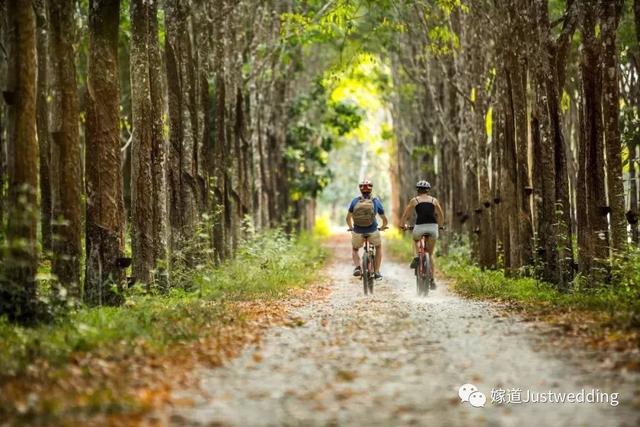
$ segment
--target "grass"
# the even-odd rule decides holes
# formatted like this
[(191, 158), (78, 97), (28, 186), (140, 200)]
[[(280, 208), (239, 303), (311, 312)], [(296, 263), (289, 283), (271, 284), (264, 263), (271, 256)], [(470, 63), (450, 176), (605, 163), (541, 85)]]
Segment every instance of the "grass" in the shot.
[(144, 346), (160, 352), (171, 343), (195, 340), (207, 334), (207, 326), (224, 318), (227, 304), (237, 301), (278, 298), (292, 288), (301, 287), (314, 278), (317, 269), (327, 254), (315, 238), (307, 235), (292, 239), (278, 231), (271, 231), (257, 236), (241, 247), (236, 258), (220, 266), (200, 265), (190, 273), (191, 286), (171, 290), (165, 295), (150, 295), (139, 291), (128, 293), (126, 303), (119, 307), (80, 308), (51, 323), (29, 328), (13, 325), (0, 318), (0, 377), (14, 377), (25, 373), (35, 361), (45, 361), (48, 366), (62, 366), (74, 352), (107, 351), (113, 346)]
[(602, 325), (621, 330), (632, 330), (640, 327), (640, 254), (633, 251), (629, 258), (619, 264), (614, 274), (615, 280), (611, 285), (592, 288), (581, 288), (579, 277), (568, 291), (563, 292), (556, 289), (553, 285), (528, 277), (508, 277), (500, 270), (483, 270), (472, 263), (470, 254), (465, 248), (453, 247), (447, 256), (440, 258), (438, 266), (445, 275), (453, 280), (452, 287), (455, 292), (467, 297), (483, 299), (493, 299), (515, 304), (518, 308), (537, 314), (579, 312), (596, 316)]

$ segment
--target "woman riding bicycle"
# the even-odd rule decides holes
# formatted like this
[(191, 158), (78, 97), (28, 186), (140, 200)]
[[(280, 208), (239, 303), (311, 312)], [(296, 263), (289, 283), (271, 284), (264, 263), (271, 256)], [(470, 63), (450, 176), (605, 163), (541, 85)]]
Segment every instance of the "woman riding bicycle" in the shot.
[[(437, 199), (430, 195), (431, 184), (425, 180), (421, 180), (416, 183), (417, 196), (411, 199), (404, 211), (401, 221), (402, 224), (406, 224), (410, 217), (414, 209), (417, 216), (415, 225), (412, 235), (415, 245), (413, 254), (417, 254), (419, 243), (423, 235), (428, 235), (426, 249), (429, 254), (431, 274), (432, 281), (430, 285), (431, 289), (435, 289), (434, 270), (434, 260), (433, 255), (436, 241), (439, 235), (439, 229), (443, 229), (444, 220), (444, 216), (442, 208)], [(415, 268), (418, 264), (418, 258), (416, 255), (411, 264), (411, 268)], [(406, 225), (401, 228), (406, 228)]]

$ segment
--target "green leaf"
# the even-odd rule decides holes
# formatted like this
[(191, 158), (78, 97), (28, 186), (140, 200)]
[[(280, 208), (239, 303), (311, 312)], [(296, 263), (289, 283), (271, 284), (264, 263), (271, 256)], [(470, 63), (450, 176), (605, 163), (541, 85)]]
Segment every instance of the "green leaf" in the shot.
[(488, 110), (485, 116), (485, 126), (486, 134), (488, 138), (491, 138), (493, 134), (493, 108), (491, 105)]

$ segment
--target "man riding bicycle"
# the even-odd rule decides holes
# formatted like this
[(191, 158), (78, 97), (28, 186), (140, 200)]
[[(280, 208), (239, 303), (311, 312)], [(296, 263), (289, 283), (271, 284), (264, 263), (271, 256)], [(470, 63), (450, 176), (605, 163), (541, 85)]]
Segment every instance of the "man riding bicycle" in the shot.
[[(415, 255), (418, 251), (419, 242), (423, 235), (428, 235), (426, 249), (430, 258), (431, 281), (430, 288), (435, 290), (434, 267), (434, 260), (433, 256), (435, 245), (439, 235), (439, 229), (443, 229), (444, 220), (444, 216), (442, 208), (437, 199), (429, 194), (431, 188), (431, 184), (424, 180), (419, 180), (416, 185), (417, 196), (411, 199), (406, 207), (401, 220), (401, 224), (405, 224), (402, 228), (407, 228), (406, 223), (414, 210), (417, 216), (412, 235), (415, 244), (414, 251)], [(418, 258), (416, 255), (411, 264), (411, 268), (415, 268), (418, 264)]]
[(359, 183), (360, 195), (351, 201), (346, 219), (347, 224), (352, 234), (352, 255), (353, 263), (355, 267), (353, 275), (357, 277), (362, 274), (360, 263), (359, 249), (364, 245), (364, 234), (368, 235), (370, 243), (374, 245), (375, 249), (374, 268), (374, 276), (377, 281), (383, 278), (380, 272), (380, 268), (382, 256), (382, 250), (380, 234), (375, 216), (379, 214), (383, 222), (380, 229), (383, 230), (387, 228), (388, 221), (385, 215), (383, 206), (379, 198), (371, 195), (373, 185), (370, 180), (366, 179)]

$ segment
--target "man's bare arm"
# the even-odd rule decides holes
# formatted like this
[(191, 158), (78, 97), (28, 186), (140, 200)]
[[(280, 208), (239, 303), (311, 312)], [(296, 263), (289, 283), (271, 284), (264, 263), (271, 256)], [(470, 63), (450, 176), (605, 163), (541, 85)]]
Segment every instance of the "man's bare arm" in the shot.
[(348, 226), (349, 229), (352, 229), (353, 227), (353, 223), (352, 218), (353, 216), (351, 212), (349, 212), (346, 217), (346, 222)]

